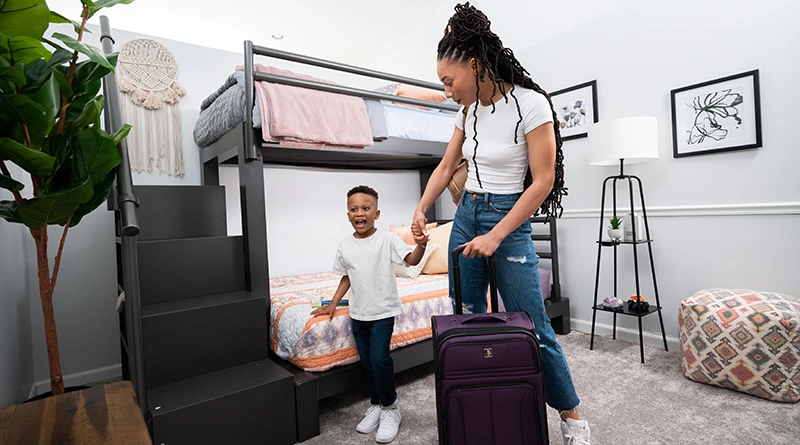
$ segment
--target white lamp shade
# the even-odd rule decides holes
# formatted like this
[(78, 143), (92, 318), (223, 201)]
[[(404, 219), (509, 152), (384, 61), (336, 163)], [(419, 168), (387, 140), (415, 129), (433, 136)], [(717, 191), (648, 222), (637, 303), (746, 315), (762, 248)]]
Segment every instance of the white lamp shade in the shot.
[(626, 117), (597, 122), (591, 125), (588, 130), (589, 148), (589, 164), (602, 166), (607, 165), (619, 165), (620, 159), (624, 159), (625, 164), (641, 163), (658, 160), (658, 134), (657, 119), (653, 117)]

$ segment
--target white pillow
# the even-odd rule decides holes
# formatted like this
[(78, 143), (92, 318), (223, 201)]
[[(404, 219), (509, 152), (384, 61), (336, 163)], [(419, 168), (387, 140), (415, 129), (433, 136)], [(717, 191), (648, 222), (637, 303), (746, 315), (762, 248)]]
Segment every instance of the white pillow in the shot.
[(425, 251), (422, 258), (418, 264), (413, 266), (403, 264), (403, 265), (394, 264), (394, 270), (396, 275), (400, 277), (404, 277), (413, 279), (420, 275), (421, 272), (433, 252), (438, 247), (434, 244), (429, 242), (426, 247)]

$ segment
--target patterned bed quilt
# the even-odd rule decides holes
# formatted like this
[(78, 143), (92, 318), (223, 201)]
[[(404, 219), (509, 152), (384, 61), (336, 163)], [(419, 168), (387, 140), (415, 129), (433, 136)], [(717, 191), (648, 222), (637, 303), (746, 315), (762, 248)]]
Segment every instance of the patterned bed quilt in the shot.
[[(311, 317), (312, 301), (331, 300), (342, 277), (329, 272), (316, 273), (272, 278), (270, 282), (271, 302), (271, 348), (280, 357), (309, 372), (321, 372), (337, 366), (354, 363), (359, 360), (352, 333), (348, 307), (342, 306), (337, 309), (332, 320), (324, 316)], [(391, 350), (431, 338), (430, 316), (453, 313), (448, 291), (448, 274), (432, 275), (421, 275), (412, 279), (397, 276), (398, 290), (401, 300), (402, 314), (396, 317), (394, 331), (391, 342)]]

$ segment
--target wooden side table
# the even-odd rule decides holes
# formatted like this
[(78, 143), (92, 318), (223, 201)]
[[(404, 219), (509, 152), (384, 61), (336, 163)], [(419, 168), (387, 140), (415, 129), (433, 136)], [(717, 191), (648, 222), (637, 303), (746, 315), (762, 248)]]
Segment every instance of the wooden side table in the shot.
[(92, 445), (151, 445), (152, 442), (142, 414), (135, 399), (133, 388), (129, 381), (120, 381), (26, 403), (0, 409), (0, 444), (63, 445), (69, 444)]

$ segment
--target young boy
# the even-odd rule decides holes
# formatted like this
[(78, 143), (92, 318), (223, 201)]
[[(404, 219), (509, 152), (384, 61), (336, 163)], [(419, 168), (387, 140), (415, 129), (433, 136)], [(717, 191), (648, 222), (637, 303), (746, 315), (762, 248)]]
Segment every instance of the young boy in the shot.
[(368, 434), (376, 431), (376, 441), (380, 443), (391, 443), (397, 436), (401, 419), (394, 378), (393, 360), (389, 353), (395, 317), (401, 313), (399, 297), (393, 264), (417, 265), (423, 256), (428, 239), (420, 230), (414, 230), (415, 248), (407, 244), (398, 236), (390, 232), (378, 232), (374, 225), (380, 214), (378, 207), (378, 193), (373, 189), (363, 185), (352, 188), (347, 194), (348, 218), (356, 232), (341, 240), (338, 246), (333, 268), (333, 272), (343, 276), (330, 304), (313, 311), (312, 315), (326, 315), (332, 318), (337, 304), (350, 288), (349, 307), (353, 334), (357, 348), (372, 394), (370, 407), (356, 429), (360, 433)]

